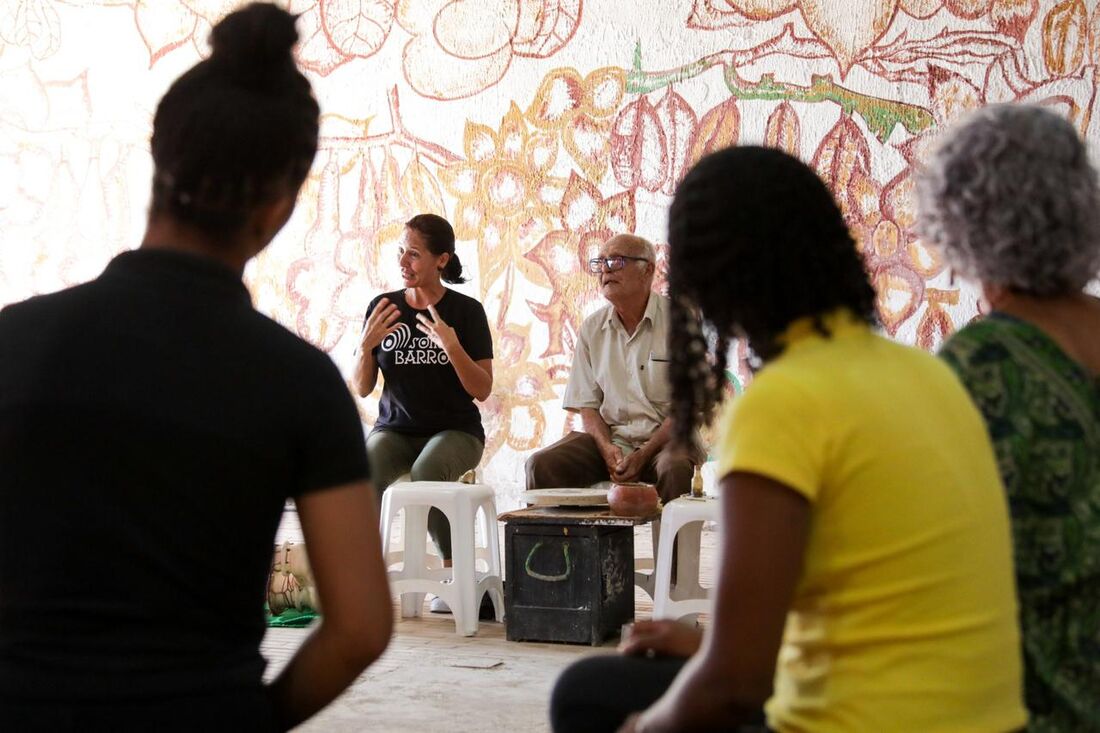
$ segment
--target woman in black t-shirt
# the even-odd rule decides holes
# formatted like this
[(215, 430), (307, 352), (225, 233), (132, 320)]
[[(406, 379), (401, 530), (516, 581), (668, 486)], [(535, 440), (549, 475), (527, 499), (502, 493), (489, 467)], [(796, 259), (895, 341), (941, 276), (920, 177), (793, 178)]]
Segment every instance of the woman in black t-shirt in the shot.
[[(145, 234), (138, 249), (121, 253), (93, 281), (10, 305), (0, 310), (0, 559), (0, 728), (9, 731), (223, 731), (267, 733), (293, 729), (342, 693), (387, 648), (393, 616), (360, 420), (340, 372), (328, 356), (256, 310), (241, 279), (247, 263), (265, 249), (291, 216), (317, 151), (320, 108), (295, 60), (295, 16), (273, 5), (253, 3), (225, 16), (210, 31), (211, 54), (175, 79), (157, 105), (151, 126), (152, 190)], [(324, 615), (272, 682), (265, 682), (263, 603), (277, 527), (288, 497), (295, 501)], [(86, 548), (102, 570), (87, 572)]]
[[(409, 473), (413, 481), (453, 481), (478, 464), (484, 448), (484, 432), (475, 399), (485, 401), (492, 391), (492, 339), (484, 309), (477, 300), (445, 287), (443, 283), (463, 283), (462, 267), (455, 250), (454, 230), (444, 218), (431, 214), (420, 214), (407, 221), (399, 261), (405, 288), (376, 297), (368, 307), (355, 381), (361, 398), (375, 391), (379, 370), (385, 375), (378, 419), (366, 443), (375, 486), (381, 493), (402, 474)], [(450, 527), (443, 513), (433, 507), (429, 517), (429, 531), (448, 567), (451, 559)], [(444, 610), (437, 599), (432, 610)]]

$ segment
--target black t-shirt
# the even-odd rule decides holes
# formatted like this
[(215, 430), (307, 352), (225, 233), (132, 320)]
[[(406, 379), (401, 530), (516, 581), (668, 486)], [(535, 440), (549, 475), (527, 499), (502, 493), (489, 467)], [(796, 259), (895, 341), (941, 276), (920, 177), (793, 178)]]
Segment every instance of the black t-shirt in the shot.
[(172, 252), (142, 250), (120, 254), (95, 281), (0, 310), (0, 697), (65, 701), (138, 699), (260, 688), (265, 663), (258, 650), (265, 630), (263, 608), (275, 534), (286, 498), (368, 478), (365, 445), (356, 407), (338, 370), (327, 356), (251, 308), (248, 292), (234, 273), (210, 259)]
[[(398, 330), (388, 336), (372, 352), (384, 378), (384, 386), (375, 429), (385, 429), (417, 436), (429, 436), (445, 430), (459, 430), (473, 435), (483, 442), (485, 438), (480, 413), (471, 395), (465, 390), (446, 354), (418, 329), (417, 313), (430, 317), (428, 310), (417, 310), (408, 304), (403, 290), (380, 295), (370, 302), (366, 314), (368, 318), (382, 296), (397, 306), (401, 313)], [(472, 360), (476, 361), (493, 358), (492, 339), (484, 309), (478, 300), (446, 288), (435, 308), (440, 318), (455, 330), (459, 341)]]

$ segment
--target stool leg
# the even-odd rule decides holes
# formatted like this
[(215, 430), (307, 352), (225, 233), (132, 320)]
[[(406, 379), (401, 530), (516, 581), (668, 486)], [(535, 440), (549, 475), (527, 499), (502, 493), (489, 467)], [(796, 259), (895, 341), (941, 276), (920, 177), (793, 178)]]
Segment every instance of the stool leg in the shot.
[[(504, 619), (504, 601), (502, 583), (498, 577), (486, 590), (493, 605), (494, 620), (501, 623)], [(480, 611), (480, 605), (478, 610)]]
[(495, 502), (490, 499), (483, 503), (481, 507), (483, 520), (484, 534), (486, 538), (488, 559), (488, 575), (490, 582), (489, 593), (494, 609), (494, 617), (497, 622), (503, 621), (504, 613), (504, 604), (500, 552), (499, 534)]
[[(650, 572), (646, 573), (635, 571), (634, 576), (635, 585), (641, 588), (653, 599), (655, 592), (656, 566), (660, 542), (659, 543), (661, 524), (660, 519), (655, 519), (650, 524), (652, 552), (653, 556), (652, 563), (652, 568)], [(643, 560), (648, 560), (648, 558), (643, 558)], [(637, 559), (635, 563), (637, 566)]]
[(495, 503), (490, 500), (482, 505), (483, 531), (486, 538), (486, 545), (488, 561), (488, 570), (489, 574), (501, 577), (500, 542), (498, 523), (496, 513)]
[(383, 494), (383, 499), (381, 507), (380, 524), (380, 530), (382, 545), (382, 554), (385, 559), (391, 551), (391, 543), (390, 538), (391, 532), (391, 528), (394, 517), (391, 516), (391, 497), (387, 494)]
[(447, 512), (452, 529), (453, 588), (457, 602), (452, 607), (457, 633), (464, 636), (474, 636), (478, 628), (478, 604), (474, 542), (474, 517), (471, 513), (472, 505), (459, 501), (453, 513)]
[(703, 525), (703, 521), (693, 521), (685, 524), (680, 528), (677, 534), (676, 543), (678, 549), (677, 558), (677, 582), (671, 593), (672, 600), (683, 600), (687, 599), (705, 597), (705, 592), (699, 583), (699, 559), (701, 548), (701, 534)]
[(657, 559), (654, 570), (653, 619), (667, 618), (667, 609), (670, 599), (672, 560), (672, 551), (676, 540), (677, 528), (673, 523), (670, 527), (666, 527), (664, 535), (656, 553)]
[[(491, 545), (489, 533), (489, 527), (488, 510), (486, 502), (480, 502), (474, 509), (474, 519), (475, 529), (474, 533), (475, 545), (475, 566), (480, 560), (484, 560), (486, 566), (485, 575), (493, 573), (491, 554), (490, 556)], [(477, 544), (477, 536), (479, 532), (482, 536), (484, 546)], [(477, 575), (482, 575), (480, 570)]]
[[(425, 567), (425, 549), (428, 506), (404, 506), (405, 518), (403, 530), (404, 552), (404, 567), (402, 574), (408, 577), (417, 577)], [(421, 617), (425, 593), (409, 592), (401, 594), (402, 618)]]

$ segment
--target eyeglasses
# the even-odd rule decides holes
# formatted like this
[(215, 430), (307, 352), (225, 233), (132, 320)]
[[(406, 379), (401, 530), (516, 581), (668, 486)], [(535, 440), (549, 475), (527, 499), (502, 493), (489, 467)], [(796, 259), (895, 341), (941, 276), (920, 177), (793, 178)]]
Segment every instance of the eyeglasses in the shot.
[(588, 268), (591, 273), (611, 272), (620, 270), (624, 268), (627, 261), (634, 261), (651, 262), (646, 258), (642, 257), (618, 255), (607, 257), (596, 257), (588, 260)]

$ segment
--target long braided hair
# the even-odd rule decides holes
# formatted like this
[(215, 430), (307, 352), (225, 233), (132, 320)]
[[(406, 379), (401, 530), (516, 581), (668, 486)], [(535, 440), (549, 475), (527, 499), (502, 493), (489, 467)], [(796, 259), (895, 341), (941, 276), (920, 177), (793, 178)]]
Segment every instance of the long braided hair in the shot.
[(822, 317), (841, 306), (869, 324), (876, 324), (875, 293), (840, 210), (822, 180), (806, 165), (779, 150), (752, 146), (723, 149), (702, 159), (687, 175), (676, 190), (669, 217), (670, 376), (672, 384), (673, 441), (688, 447), (697, 426), (709, 423), (722, 397), (729, 348), (733, 339), (745, 337), (758, 358), (766, 362), (782, 353), (781, 333), (797, 318), (812, 317), (815, 329), (828, 336)]

